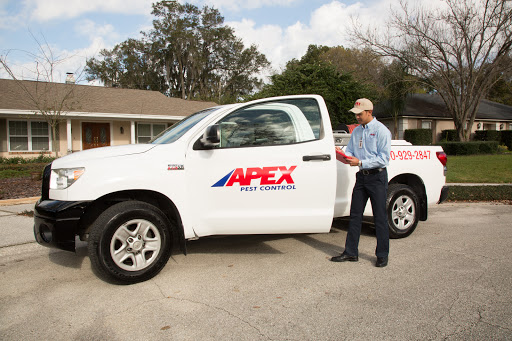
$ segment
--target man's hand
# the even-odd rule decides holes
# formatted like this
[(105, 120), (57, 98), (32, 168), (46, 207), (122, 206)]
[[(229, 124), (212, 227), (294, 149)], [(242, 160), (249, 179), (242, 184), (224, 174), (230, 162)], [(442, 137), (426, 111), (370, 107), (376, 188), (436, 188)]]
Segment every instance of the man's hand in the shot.
[(355, 166), (359, 166), (359, 162), (360, 160), (355, 157), (348, 157), (347, 159), (349, 162), (350, 166), (354, 167)]

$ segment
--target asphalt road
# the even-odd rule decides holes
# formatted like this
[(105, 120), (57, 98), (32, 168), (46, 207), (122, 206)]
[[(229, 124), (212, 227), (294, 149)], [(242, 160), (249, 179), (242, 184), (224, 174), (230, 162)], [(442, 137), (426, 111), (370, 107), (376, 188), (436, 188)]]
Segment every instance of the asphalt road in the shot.
[(431, 209), (429, 218), (409, 238), (391, 241), (390, 264), (385, 268), (374, 268), (375, 237), (372, 230), (365, 227), (360, 246), (360, 258), (358, 263), (333, 263), (327, 260), (341, 251), (346, 235), (346, 222), (336, 221), (331, 233), (314, 235), (212, 237), (189, 242), (189, 256), (175, 254), (161, 273), (150, 281), (128, 286), (117, 286), (102, 281), (92, 273), (85, 248), (80, 246), (77, 254), (47, 249), (32, 242), (32, 219), (14, 214), (24, 205), (0, 207), (0, 340), (254, 340), (512, 340), (512, 264), (509, 253), (512, 245), (512, 206), (486, 203), (446, 203)]

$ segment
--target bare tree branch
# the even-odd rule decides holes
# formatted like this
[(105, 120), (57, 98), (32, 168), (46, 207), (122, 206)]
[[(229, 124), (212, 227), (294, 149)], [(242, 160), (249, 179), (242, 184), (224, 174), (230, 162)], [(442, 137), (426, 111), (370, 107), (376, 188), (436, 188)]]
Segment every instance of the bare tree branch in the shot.
[(481, 100), (486, 97), (493, 84), (498, 81), (502, 74), (512, 68), (511, 64), (505, 62), (511, 51), (512, 39), (512, 13), (511, 0), (444, 0), (444, 8), (432, 9), (418, 6), (412, 9), (405, 0), (401, 0), (399, 10), (395, 10), (387, 26), (386, 34), (378, 34), (376, 30), (369, 27), (363, 28), (354, 22), (353, 33), (357, 41), (371, 48), (380, 55), (398, 59), (412, 70), (416, 76), (430, 84), (442, 98), (454, 121), (460, 140), (467, 140)]

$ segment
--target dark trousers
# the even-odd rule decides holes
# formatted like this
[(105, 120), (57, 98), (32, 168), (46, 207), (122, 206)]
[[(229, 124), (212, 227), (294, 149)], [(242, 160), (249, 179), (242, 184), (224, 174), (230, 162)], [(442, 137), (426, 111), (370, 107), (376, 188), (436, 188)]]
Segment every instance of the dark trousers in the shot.
[(374, 174), (363, 175), (361, 171), (356, 174), (356, 183), (353, 189), (350, 214), (350, 219), (349, 228), (346, 240), (344, 253), (351, 256), (358, 256), (358, 246), (361, 232), (363, 213), (369, 197), (372, 205), (377, 240), (376, 257), (388, 257), (389, 251), (389, 233), (386, 210), (386, 205), (388, 182), (387, 170), (382, 171)]

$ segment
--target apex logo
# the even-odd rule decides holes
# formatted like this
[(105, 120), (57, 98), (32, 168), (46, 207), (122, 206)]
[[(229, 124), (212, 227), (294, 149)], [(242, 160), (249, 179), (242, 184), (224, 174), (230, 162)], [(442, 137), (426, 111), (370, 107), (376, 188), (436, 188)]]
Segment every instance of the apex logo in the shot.
[[(285, 166), (278, 166), (274, 167), (255, 167), (247, 168), (245, 172), (243, 168), (238, 168), (230, 172), (211, 187), (216, 187), (233, 186), (236, 182), (241, 186), (250, 186), (252, 181), (255, 180), (260, 179), (260, 185), (279, 185), (285, 182), (288, 184), (294, 184), (291, 174), (297, 166), (291, 166), (288, 168)], [(277, 175), (280, 177), (276, 179)]]

